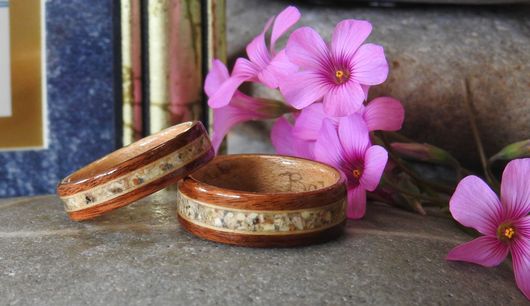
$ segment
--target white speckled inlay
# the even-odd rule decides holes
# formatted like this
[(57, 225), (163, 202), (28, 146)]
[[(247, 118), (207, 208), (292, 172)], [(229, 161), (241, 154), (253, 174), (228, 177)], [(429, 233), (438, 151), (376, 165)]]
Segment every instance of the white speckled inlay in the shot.
[(201, 202), (191, 199), (179, 191), (177, 196), (178, 210), (178, 214), (187, 221), (200, 226), (216, 230), (221, 231), (245, 234), (268, 235), (277, 235), (314, 232), (332, 227), (342, 222), (346, 218), (345, 213), (346, 201), (343, 199), (325, 206), (310, 209), (292, 210), (264, 211), (256, 211), (227, 208)]
[(86, 209), (100, 204), (130, 192), (154, 181), (189, 164), (211, 149), (210, 141), (206, 135), (202, 135), (193, 141), (178, 150), (142, 167), (108, 182), (94, 187), (94, 188), (69, 196), (60, 198), (64, 201), (65, 209), (68, 212)]

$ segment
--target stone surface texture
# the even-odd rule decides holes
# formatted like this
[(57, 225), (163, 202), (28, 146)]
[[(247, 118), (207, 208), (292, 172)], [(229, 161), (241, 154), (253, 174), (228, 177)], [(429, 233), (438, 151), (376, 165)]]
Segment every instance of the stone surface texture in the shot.
[(41, 150), (5, 152), (0, 152), (0, 197), (53, 193), (58, 181), (73, 171), (115, 149), (115, 120), (114, 116), (113, 69), (112, 2), (103, 0), (92, 1), (75, 0), (71, 1), (44, 1), (46, 10), (47, 109), (47, 123), (48, 147)]
[[(296, 2), (303, 16), (299, 24), (312, 26), (328, 40), (335, 24), (344, 19), (352, 18), (369, 20), (373, 25), (373, 32), (367, 41), (383, 45), (390, 65), (390, 75), (383, 85), (372, 87), (370, 94), (371, 98), (384, 95), (394, 96), (403, 102), (406, 110), (406, 117), (403, 132), (421, 142), (429, 142), (443, 147), (468, 164), (477, 164), (478, 158), (465, 110), (465, 79), (469, 81), (474, 107), (477, 112), (477, 119), (487, 153), (491, 155), (507, 144), (530, 137), (530, 18), (530, 5), (483, 7), (443, 6), (370, 7), (362, 6), (320, 6)], [(231, 59), (244, 54), (244, 48), (251, 39), (260, 32), (267, 19), (283, 9), (290, 1), (241, 1), (228, 1), (228, 54)], [(255, 124), (237, 127), (229, 140), (229, 152), (243, 152), (256, 147), (247, 145), (268, 138), (268, 125)], [(271, 151), (270, 146), (259, 145), (257, 149)], [(263, 94), (261, 87), (257, 92)]]
[(176, 218), (175, 191), (162, 191), (138, 202), (88, 222), (80, 223), (69, 221), (58, 198), (51, 196), (0, 200), (0, 305), (143, 305), (147, 304), (218, 305), (342, 305), (365, 304), (388, 305), (524, 305), (528, 302), (516, 288), (510, 263), (506, 261), (497, 268), (485, 268), (470, 264), (447, 262), (443, 258), (454, 245), (471, 239), (446, 218), (420, 216), (370, 202), (366, 218), (361, 221), (348, 221), (344, 236), (334, 241), (304, 248), (256, 249), (227, 246), (202, 240), (187, 233), (178, 225)]

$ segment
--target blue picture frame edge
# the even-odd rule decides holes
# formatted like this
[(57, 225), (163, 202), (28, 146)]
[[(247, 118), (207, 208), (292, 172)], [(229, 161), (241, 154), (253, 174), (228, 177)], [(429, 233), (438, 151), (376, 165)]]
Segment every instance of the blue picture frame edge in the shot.
[(47, 123), (48, 147), (41, 150), (0, 152), (0, 197), (24, 196), (54, 193), (58, 181), (73, 171), (94, 160), (120, 147), (121, 109), (119, 89), (121, 85), (116, 84), (122, 69), (116, 70), (117, 65), (115, 57), (120, 38), (116, 36), (116, 12), (115, 1), (101, 0), (87, 1), (79, 0), (69, 1), (45, 1), (47, 89)]

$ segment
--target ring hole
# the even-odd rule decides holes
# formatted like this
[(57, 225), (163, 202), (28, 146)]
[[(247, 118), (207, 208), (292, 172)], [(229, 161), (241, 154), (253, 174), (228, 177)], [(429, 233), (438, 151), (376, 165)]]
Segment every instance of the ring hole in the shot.
[(331, 167), (315, 162), (307, 160), (283, 156), (261, 155), (242, 155), (234, 157), (229, 155), (216, 158), (209, 164), (193, 174), (192, 177), (200, 182), (220, 188), (256, 193), (264, 193), (264, 194), (275, 193), (304, 192), (323, 189), (331, 186), (337, 183), (340, 179), (340, 175), (338, 171)]
[(194, 124), (193, 122), (186, 122), (181, 124), (168, 128), (157, 133), (139, 140), (108, 155), (100, 159), (77, 171), (65, 179), (63, 183), (81, 182), (95, 177), (110, 173), (110, 171), (118, 165), (146, 152), (164, 143), (189, 130)]

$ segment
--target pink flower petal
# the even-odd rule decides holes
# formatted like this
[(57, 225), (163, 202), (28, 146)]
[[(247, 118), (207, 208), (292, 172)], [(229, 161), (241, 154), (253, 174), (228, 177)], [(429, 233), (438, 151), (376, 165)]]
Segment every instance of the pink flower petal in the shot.
[(337, 86), (333, 86), (324, 96), (324, 101), (323, 99), (325, 113), (330, 116), (339, 117), (347, 116), (356, 112), (360, 109), (365, 98), (365, 95), (363, 90), (359, 83), (352, 81)]
[(504, 170), (501, 185), (501, 200), (505, 208), (505, 213), (504, 217), (508, 219), (516, 219), (527, 215), (530, 211), (530, 158), (518, 159), (510, 161)]
[(384, 53), (383, 47), (375, 44), (365, 44), (360, 47), (354, 55), (352, 60), (353, 68), (352, 78), (362, 84), (369, 85), (377, 85), (382, 83), (386, 80), (388, 73), (388, 65)]
[(345, 157), (350, 163), (364, 160), (366, 150), (367, 150), (370, 144), (369, 133), (365, 123), (359, 114), (354, 114), (347, 117), (340, 118), (338, 130), (340, 142), (344, 151)]
[(256, 64), (250, 61), (245, 58), (238, 58), (235, 63), (233, 68), (231, 77), (239, 77), (247, 79), (245, 80), (250, 80), (256, 77), (257, 73), (258, 73), (259, 69)]
[(527, 299), (530, 299), (530, 237), (528, 236), (523, 239), (519, 239), (515, 240), (511, 247), (512, 260), (513, 264), (513, 268), (517, 285)]
[(271, 35), (271, 40), (270, 49), (272, 53), (275, 49), (275, 44), (278, 38), (281, 36), (300, 19), (301, 15), (297, 8), (293, 6), (290, 6), (285, 9), (279, 14), (277, 16), (274, 22)]
[(297, 140), (294, 145), (298, 147), (296, 151), (297, 155), (295, 156), (308, 159), (315, 160), (314, 149), (316, 141)]
[(286, 51), (289, 58), (292, 62), (304, 68), (315, 70), (321, 70), (326, 68), (321, 65), (329, 61), (330, 56), (329, 51), (325, 43), (319, 34), (310, 27), (303, 27), (296, 30), (291, 34), (286, 47)]
[(376, 145), (373, 146), (369, 147), (366, 151), (364, 159), (364, 167), (362, 175), (360, 179), (360, 185), (365, 189), (369, 191), (375, 190), (379, 184), (382, 175), (386, 165), (388, 158), (388, 153), (383, 147)]
[(526, 216), (521, 218), (513, 223), (516, 233), (516, 237), (512, 243), (511, 248), (513, 267), (517, 285), (527, 298), (530, 299), (530, 216)]
[(208, 105), (212, 108), (219, 108), (228, 105), (233, 96), (237, 89), (246, 79), (240, 76), (238, 77), (233, 77), (224, 82), (222, 86), (210, 97), (208, 101)]
[(288, 78), (284, 79), (280, 85), (280, 90), (287, 102), (289, 104), (298, 109), (301, 109), (315, 102), (323, 97), (327, 90), (326, 84), (321, 81), (320, 74), (310, 71), (300, 71), (289, 76)]
[(369, 91), (370, 87), (369, 85), (365, 85), (361, 84), (361, 89), (362, 87), (365, 96), (364, 100), (368, 100)]
[(206, 78), (204, 87), (206, 94), (210, 97), (214, 95), (214, 94), (229, 77), (229, 73), (226, 67), (222, 61), (215, 59), (212, 64), (212, 67), (208, 74)]
[(331, 51), (335, 58), (342, 58), (351, 59), (356, 51), (371, 33), (372, 27), (369, 22), (362, 20), (355, 20), (351, 19), (349, 20), (344, 20), (337, 24), (333, 33), (331, 45)]
[(339, 118), (333, 117), (327, 117), (324, 112), (322, 103), (314, 103), (303, 109), (300, 113), (296, 120), (293, 130), (293, 135), (299, 138), (309, 140), (316, 140), (319, 134), (322, 124), (323, 120), (326, 118), (330, 119), (332, 122), (338, 126), (338, 122)]
[(271, 139), (272, 143), (276, 150), (277, 154), (299, 157), (311, 159), (314, 159), (313, 149), (314, 147), (314, 141), (305, 141), (297, 138), (293, 136), (292, 131), (293, 127), (292, 126), (285, 117), (280, 117), (274, 124), (271, 131)]
[(363, 117), (370, 131), (378, 130), (389, 131), (396, 131), (401, 129), (404, 119), (404, 108), (398, 100), (390, 97), (379, 97), (371, 101), (363, 110)]
[(517, 235), (524, 238), (525, 239), (530, 239), (530, 215), (523, 217), (514, 221), (513, 220), (513, 225), (516, 229)]
[(366, 193), (364, 189), (360, 186), (354, 187), (350, 186), (348, 189), (348, 193), (347, 197), (348, 203), (347, 207), (346, 214), (349, 219), (359, 219), (364, 217), (366, 209)]
[(488, 235), (495, 236), (497, 228), (501, 221), (501, 217), (502, 207), (496, 195), (485, 182), (475, 176), (468, 176), (461, 180), (450, 200), (450, 210), (453, 217), (460, 223), (465, 226), (474, 228), (483, 234)]
[(488, 267), (498, 266), (507, 256), (509, 249), (507, 245), (499, 241), (496, 237), (486, 236), (482, 236), (469, 242), (460, 245), (451, 250), (445, 260), (458, 261), (464, 261), (473, 263)]
[(266, 46), (265, 39), (265, 33), (262, 33), (257, 36), (247, 45), (246, 50), (248, 56), (251, 61), (258, 66), (260, 70), (266, 67), (271, 60), (271, 56)]
[[(261, 115), (258, 110), (259, 103), (252, 98), (241, 93), (237, 92), (234, 96), (232, 103), (226, 106), (219, 108), (213, 109), (213, 133), (211, 139), (216, 154), (224, 138), (227, 135), (231, 128), (240, 123), (251, 120), (255, 120), (268, 118), (267, 116)], [(241, 105), (245, 107), (239, 107), (238, 105)]]
[(270, 88), (277, 88), (279, 83), (277, 77), (274, 72), (270, 70), (268, 65), (267, 67), (259, 72), (257, 76), (259, 80), (260, 81), (266, 86)]
[(222, 107), (228, 105), (234, 94), (241, 84), (246, 81), (250, 80), (256, 76), (257, 72), (255, 64), (243, 58), (237, 58), (233, 71), (232, 76), (226, 80), (216, 92), (209, 98), (208, 103), (211, 108), (217, 108)]
[(270, 88), (276, 88), (279, 86), (279, 82), (298, 70), (298, 67), (289, 60), (284, 50), (281, 50), (271, 61), (258, 75), (258, 79)]
[(342, 171), (348, 169), (348, 164), (345, 160), (345, 153), (341, 144), (338, 133), (337, 128), (330, 119), (324, 119), (320, 132), (315, 144), (314, 152), (316, 159), (322, 162), (329, 164)]
[(271, 141), (275, 149), (277, 154), (292, 156), (294, 155), (294, 151), (293, 144), (289, 136), (292, 134), (292, 126), (285, 117), (281, 116), (273, 125), (271, 131)]

